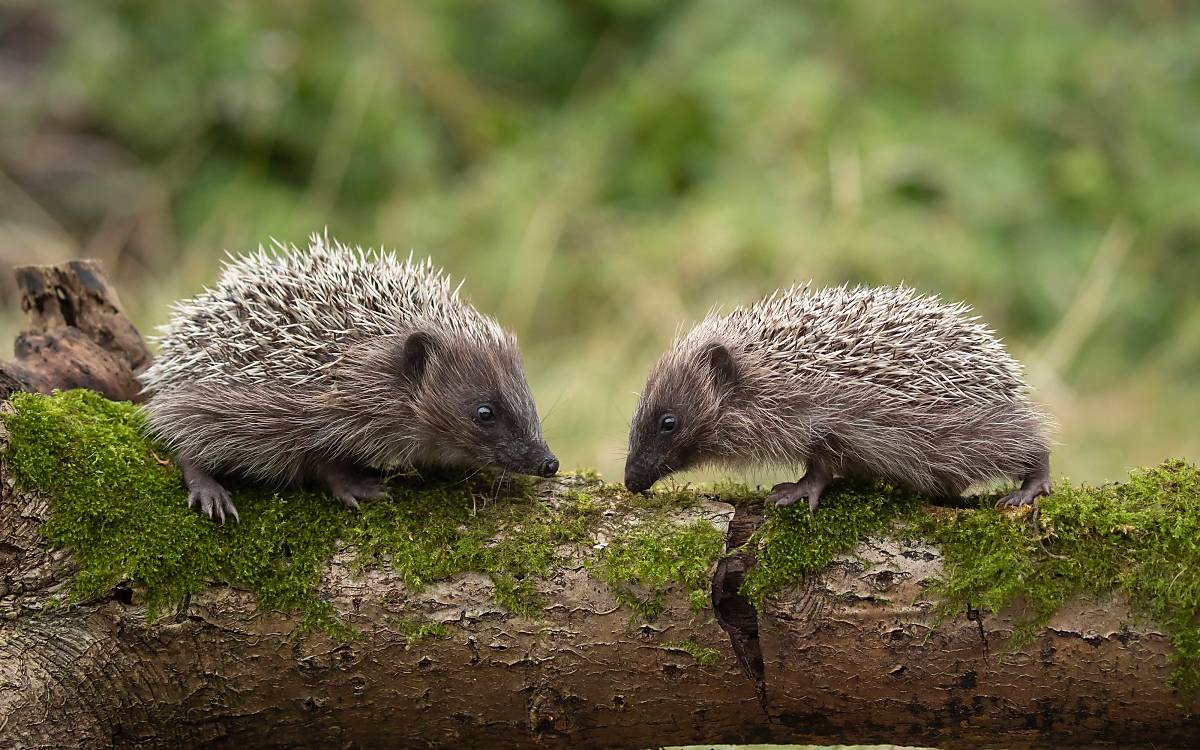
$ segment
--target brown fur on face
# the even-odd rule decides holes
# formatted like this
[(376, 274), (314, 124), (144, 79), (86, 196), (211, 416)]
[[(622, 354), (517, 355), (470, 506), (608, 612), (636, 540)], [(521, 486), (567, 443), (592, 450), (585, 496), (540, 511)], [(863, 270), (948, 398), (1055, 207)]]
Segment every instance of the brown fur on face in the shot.
[[(646, 490), (660, 477), (720, 458), (724, 447), (719, 437), (738, 397), (738, 373), (727, 348), (718, 342), (699, 349), (674, 350), (662, 359), (652, 371), (634, 417), (625, 472), (625, 484), (632, 491)], [(675, 420), (673, 429), (667, 430), (663, 420)]]
[[(366, 366), (348, 362), (344, 369), (347, 382), (343, 388), (351, 403), (348, 413), (364, 415), (359, 419), (380, 422), (366, 429), (406, 438), (402, 440), (370, 440), (367, 445), (390, 444), (393, 449), (375, 459), (374, 463), (395, 465), (420, 464), (495, 466), (519, 473), (541, 474), (545, 463), (554, 459), (542, 438), (539, 419), (525, 377), (514, 337), (507, 334), (485, 346), (421, 330), (383, 342), (381, 348), (365, 357)], [(477, 410), (485, 405), (493, 415), (491, 421), (481, 421)]]

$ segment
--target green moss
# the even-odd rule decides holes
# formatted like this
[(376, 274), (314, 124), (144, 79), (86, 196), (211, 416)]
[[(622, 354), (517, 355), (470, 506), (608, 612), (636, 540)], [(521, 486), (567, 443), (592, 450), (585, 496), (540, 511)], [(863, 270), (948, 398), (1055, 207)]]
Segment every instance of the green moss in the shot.
[(1025, 643), (1067, 599), (1077, 596), (1095, 596), (1118, 590), (1128, 599), (1134, 610), (1163, 628), (1174, 644), (1178, 666), (1171, 679), (1183, 690), (1200, 689), (1200, 470), (1181, 461), (1172, 461), (1155, 468), (1135, 471), (1126, 483), (1076, 488), (1065, 482), (1057, 483), (1051, 496), (1042, 499), (1036, 524), (1032, 513), (999, 512), (986, 505), (979, 510), (956, 513), (923, 513), (913, 519), (913, 529), (941, 546), (945, 559), (945, 577), (935, 590), (943, 614), (959, 613), (967, 604), (993, 611), (1009, 606), (1020, 607), (1013, 644)]
[(600, 507), (589, 495), (569, 490), (554, 507), (532, 493), (523, 479), (520, 493), (482, 504), (459, 483), (439, 485), (426, 482), (418, 486), (397, 487), (392, 490), (392, 501), (364, 505), (359, 521), (348, 529), (348, 540), (359, 549), (361, 565), (373, 560), (385, 561), (413, 589), (467, 570), (487, 573), (494, 583), (496, 600), (515, 614), (533, 616), (539, 608), (533, 585), (534, 579), (551, 574), (560, 564), (568, 551), (559, 548), (588, 541), (590, 528), (600, 514)]
[(392, 500), (366, 504), (360, 514), (350, 511), (322, 494), (296, 491), (279, 494), (250, 488), (230, 487), (242, 521), (219, 526), (189, 509), (179, 472), (141, 436), (142, 413), (130, 404), (111, 402), (89, 391), (71, 391), (50, 396), (15, 394), (12, 401), (15, 412), (3, 415), (12, 440), (6, 459), (21, 486), (48, 494), (52, 512), (42, 529), (52, 546), (70, 548), (80, 564), (67, 601), (78, 601), (106, 594), (119, 582), (130, 579), (152, 618), (181, 605), (190, 596), (219, 581), (254, 592), (260, 608), (302, 613), (302, 628), (318, 627), (342, 640), (354, 634), (315, 592), (325, 565), (343, 542), (357, 544), (361, 563), (384, 559), (412, 588), (468, 569), (486, 572), (496, 583), (496, 600), (516, 613), (534, 613), (533, 578), (550, 574), (567, 553), (559, 547), (585, 541), (601, 506), (582, 492), (567, 492), (554, 508), (534, 494), (532, 482), (519, 478), (494, 487), (490, 479), (437, 478), (394, 485)]
[(445, 624), (425, 621), (391, 619), (390, 624), (405, 637), (405, 649), (409, 651), (417, 642), (430, 638), (444, 639), (450, 637), (450, 630)]
[(710, 567), (724, 551), (724, 536), (710, 523), (701, 519), (685, 525), (677, 525), (661, 520), (654, 520), (644, 525), (621, 533), (612, 539), (592, 568), (593, 573), (613, 589), (618, 601), (645, 618), (653, 618), (663, 610), (666, 589), (674, 584), (686, 591), (692, 608), (700, 610), (709, 602)]
[(741, 483), (727, 481), (715, 483), (711, 488), (711, 496), (723, 502), (739, 507), (763, 504), (766, 492), (760, 487), (754, 487)]
[(743, 591), (757, 603), (783, 587), (827, 566), (835, 555), (852, 551), (862, 538), (896, 529), (938, 545), (944, 554), (945, 574), (933, 591), (942, 616), (956, 615), (969, 605), (993, 612), (1010, 606), (1019, 608), (1012, 646), (1026, 644), (1064, 602), (1076, 596), (1096, 596), (1115, 591), (1126, 596), (1134, 610), (1164, 629), (1174, 644), (1179, 664), (1172, 681), (1188, 690), (1200, 689), (1200, 474), (1194, 466), (1178, 461), (1133, 473), (1127, 483), (1077, 487), (1058, 481), (1051, 496), (1042, 499), (1036, 522), (1032, 512), (996, 511), (991, 497), (981, 499), (979, 509), (959, 511), (924, 506), (916, 495), (888, 485), (838, 482), (813, 515), (801, 504), (781, 509), (767, 508), (768, 518), (748, 542), (759, 560), (745, 581)]
[(767, 519), (755, 532), (748, 543), (758, 561), (744, 581), (741, 591), (760, 606), (766, 597), (787, 585), (826, 567), (835, 556), (853, 550), (864, 537), (883, 532), (901, 519), (911, 515), (919, 505), (919, 498), (911, 492), (880, 482), (838, 481), (821, 500), (819, 509), (813, 514), (804, 502), (781, 508), (767, 506)]
[(719, 661), (720, 653), (717, 649), (704, 647), (693, 641), (686, 640), (664, 643), (662, 647), (664, 650), (685, 652), (692, 656), (698, 666), (705, 667), (714, 665)]
[[(515, 613), (534, 617), (539, 609), (536, 581), (554, 574), (567, 560), (592, 555), (590, 541), (605, 509), (624, 503), (637, 526), (616, 530), (605, 550), (585, 561), (594, 575), (612, 587), (619, 601), (647, 619), (661, 613), (669, 586), (684, 590), (694, 610), (708, 606), (710, 565), (723, 553), (724, 536), (706, 520), (673, 524), (671, 512), (697, 503), (710, 492), (740, 504), (761, 498), (763, 492), (733, 485), (704, 490), (671, 488), (646, 498), (631, 497), (622, 487), (576, 476), (563, 477), (559, 492), (541, 494), (533, 481), (518, 478), (495, 486), (490, 478), (438, 477), (393, 483), (391, 499), (368, 504), (356, 514), (319, 493), (233, 488), (242, 523), (219, 526), (189, 509), (178, 470), (142, 437), (140, 411), (83, 390), (47, 396), (16, 394), (3, 418), (11, 437), (6, 461), (21, 487), (46, 492), (53, 512), (41, 528), (52, 546), (70, 548), (80, 565), (66, 602), (102, 596), (127, 579), (152, 618), (172, 610), (216, 581), (252, 591), (260, 608), (301, 613), (301, 633), (315, 626), (342, 640), (354, 635), (316, 590), (327, 561), (344, 544), (358, 549), (358, 565), (387, 564), (413, 589), (463, 571), (482, 571), (494, 581), (496, 601)], [(1173, 678), (1183, 689), (1200, 689), (1200, 471), (1184, 462), (1171, 462), (1135, 473), (1123, 484), (1076, 488), (1062, 481), (1041, 503), (1037, 523), (1030, 512), (996, 512), (985, 498), (979, 510), (920, 509), (919, 497), (886, 484), (839, 482), (813, 515), (803, 505), (767, 510), (767, 520), (748, 541), (759, 561), (742, 588), (756, 602), (827, 565), (835, 555), (852, 550), (863, 537), (901, 529), (941, 546), (945, 557), (945, 577), (934, 589), (942, 614), (958, 613), (968, 604), (988, 610), (1020, 606), (1015, 643), (1029, 638), (1068, 598), (1119, 592), (1170, 635), (1179, 661)], [(417, 625), (413, 637), (438, 634)]]
[(764, 496), (762, 489), (731, 481), (697, 485), (667, 481), (660, 484), (654, 489), (644, 493), (630, 493), (621, 485), (607, 485), (614, 489), (613, 496), (621, 498), (624, 505), (629, 508), (650, 512), (661, 516), (675, 511), (693, 508), (705, 499), (713, 500), (737, 506), (761, 504)]
[(695, 506), (702, 492), (689, 485), (670, 482), (664, 482), (660, 487), (644, 493), (625, 493), (624, 503), (627, 507), (662, 514), (675, 510), (686, 509)]
[(49, 493), (53, 512), (41, 529), (53, 546), (71, 548), (79, 562), (79, 572), (71, 584), (69, 602), (102, 595), (123, 579), (134, 581), (152, 619), (218, 580), (253, 591), (261, 608), (302, 612), (305, 626), (318, 626), (338, 635), (346, 635), (328, 604), (313, 596), (323, 568), (349, 518), (325, 497), (298, 492), (283, 496), (261, 491), (238, 492), (236, 499), (243, 522), (220, 527), (189, 509), (178, 472), (141, 438), (141, 413), (129, 404), (114, 403), (88, 391), (71, 391), (50, 397), (18, 393), (11, 399), (16, 412), (3, 417), (12, 438), (7, 460), (19, 484)]

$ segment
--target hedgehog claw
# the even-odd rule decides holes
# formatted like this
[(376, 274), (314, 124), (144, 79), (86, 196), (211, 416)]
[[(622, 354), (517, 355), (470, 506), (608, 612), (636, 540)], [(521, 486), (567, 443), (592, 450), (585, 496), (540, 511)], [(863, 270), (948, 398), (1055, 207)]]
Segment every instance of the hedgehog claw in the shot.
[(777, 507), (790, 505), (802, 498), (807, 498), (810, 512), (815, 512), (819, 504), (819, 500), (832, 478), (832, 474), (826, 467), (826, 462), (815, 455), (810, 461), (805, 475), (798, 481), (793, 483), (789, 482), (781, 483), (774, 486), (771, 493), (768, 497), (768, 502), (773, 501)]
[(1011, 508), (1029, 505), (1036, 505), (1038, 498), (1049, 494), (1049, 487), (1041, 484), (1029, 485), (1027, 484), (1001, 498), (996, 504), (995, 508)]
[(1037, 497), (1029, 493), (1018, 490), (1005, 495), (995, 505), (996, 509), (1011, 508), (1034, 504)]
[(996, 508), (1009, 508), (1036, 504), (1037, 498), (1050, 494), (1050, 471), (1048, 457), (1048, 453), (1043, 453), (1036, 467), (1024, 477), (1021, 486), (1016, 490), (1002, 497), (996, 504)]
[(214, 520), (223, 524), (229, 518), (240, 523), (240, 518), (229, 493), (213, 476), (190, 460), (181, 456), (176, 461), (183, 474), (184, 481), (189, 492), (188, 501), (189, 506)]
[(810, 511), (815, 511), (818, 506), (822, 488), (802, 479), (800, 482), (793, 483), (787, 482), (775, 485), (767, 499), (768, 502), (773, 502), (778, 507), (790, 506), (802, 498), (807, 498)]
[(210, 485), (197, 487), (189, 492), (189, 506), (214, 520), (223, 524), (230, 518), (237, 522), (241, 522), (239, 515), (227, 490), (214, 482)]

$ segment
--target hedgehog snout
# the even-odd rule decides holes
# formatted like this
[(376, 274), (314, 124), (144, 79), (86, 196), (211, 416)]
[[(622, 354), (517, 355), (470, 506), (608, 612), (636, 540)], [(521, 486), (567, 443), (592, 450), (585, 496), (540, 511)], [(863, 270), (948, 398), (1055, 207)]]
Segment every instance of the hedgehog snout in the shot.
[(561, 463), (542, 440), (537, 446), (530, 446), (526, 461), (529, 468), (526, 473), (542, 477), (553, 477), (558, 471)]
[(645, 492), (650, 488), (651, 484), (641, 480), (637, 480), (626, 477), (624, 484), (629, 492), (637, 494)]
[(627, 463), (625, 470), (624, 483), (626, 487), (630, 492), (637, 493), (642, 493), (648, 490), (657, 480), (661, 474), (659, 471), (640, 466), (635, 463)]
[(560, 467), (560, 462), (544, 443), (540, 445), (533, 444), (522, 446), (513, 446), (512, 450), (498, 456), (497, 464), (511, 471), (532, 476), (551, 477), (557, 473)]

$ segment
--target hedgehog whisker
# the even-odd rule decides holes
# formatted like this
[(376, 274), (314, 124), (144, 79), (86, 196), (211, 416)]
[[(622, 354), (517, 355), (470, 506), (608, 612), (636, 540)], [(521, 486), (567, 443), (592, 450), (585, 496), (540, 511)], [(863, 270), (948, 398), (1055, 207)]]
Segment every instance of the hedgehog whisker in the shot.
[(547, 420), (550, 416), (558, 407), (562, 402), (566, 394), (560, 394), (559, 396), (546, 412), (540, 417), (539, 423), (544, 426)]
[(472, 472), (456, 482), (453, 483), (449, 486), (456, 487), (465, 484), (485, 470), (487, 468), (493, 464), (490, 462), (485, 462), (479, 466)]
[(499, 500), (499, 494), (507, 475), (507, 469), (502, 468), (499, 477), (494, 485), (492, 501), (497, 503)]

